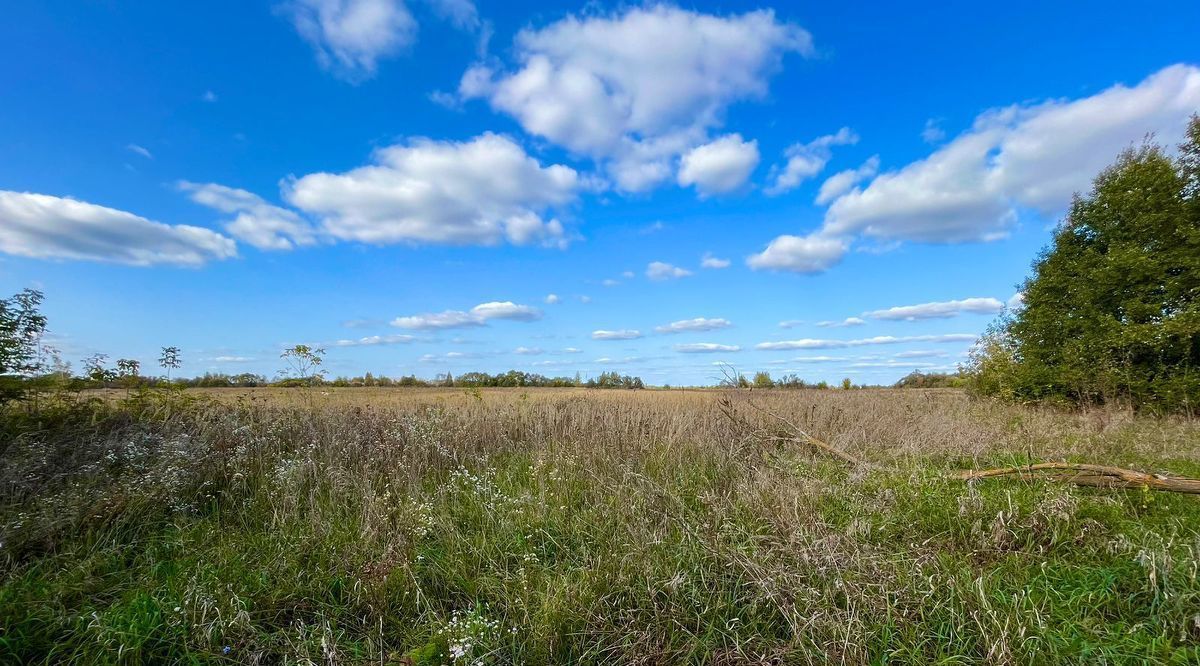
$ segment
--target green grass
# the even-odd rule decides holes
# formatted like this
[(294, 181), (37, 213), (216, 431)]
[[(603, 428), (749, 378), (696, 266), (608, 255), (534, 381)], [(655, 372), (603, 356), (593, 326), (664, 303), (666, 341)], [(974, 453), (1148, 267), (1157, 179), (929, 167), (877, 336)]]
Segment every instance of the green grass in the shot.
[(19, 437), (0, 456), (8, 466), (0, 515), (0, 663), (19, 663), (657, 663), (1046, 664), (1200, 663), (1200, 584), (1197, 580), (1200, 504), (1194, 497), (1004, 481), (968, 485), (942, 477), (946, 464), (909, 455), (875, 471), (853, 471), (795, 449), (636, 441), (621, 455), (562, 438), (513, 437), (511, 428), (527, 419), (502, 402), (491, 416), (511, 434), (484, 442), (451, 413), (416, 408), (406, 414), (189, 405), (168, 416), (131, 418), (128, 406), (97, 407), (90, 421), (61, 417)]

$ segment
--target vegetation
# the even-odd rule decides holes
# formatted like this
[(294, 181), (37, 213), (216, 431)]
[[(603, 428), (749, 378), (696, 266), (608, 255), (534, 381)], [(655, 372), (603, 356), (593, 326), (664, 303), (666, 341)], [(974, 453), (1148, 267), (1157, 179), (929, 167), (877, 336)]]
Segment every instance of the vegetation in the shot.
[(1126, 152), (1097, 178), (1089, 195), (1077, 197), (1054, 237), (1052, 246), (1035, 262), (1033, 274), (1023, 285), (1024, 305), (1000, 321), (973, 356), (970, 371), (979, 392), (1020, 400), (1057, 400), (1088, 404), (1116, 402), (1154, 411), (1193, 411), (1200, 402), (1200, 117), (1193, 117), (1178, 159), (1172, 160), (1159, 146), (1151, 144)]
[(887, 390), (727, 392), (739, 418), (774, 431), (773, 411), (869, 464), (851, 469), (794, 443), (749, 436), (719, 410), (711, 393), (497, 389), (339, 390), (259, 388), (216, 392), (149, 391), (126, 398), (46, 400), (36, 416), (10, 406), (0, 423), (0, 663), (724, 663), (1196, 663), (1200, 658), (1199, 503), (1191, 496), (1074, 487), (1054, 482), (949, 479), (952, 469), (1026, 463), (1029, 450), (1049, 459), (1088, 460), (1101, 450), (1113, 464), (1195, 476), (1200, 470), (1200, 429), (1189, 421), (1135, 418), (1114, 410), (1066, 413), (966, 399), (961, 393)]

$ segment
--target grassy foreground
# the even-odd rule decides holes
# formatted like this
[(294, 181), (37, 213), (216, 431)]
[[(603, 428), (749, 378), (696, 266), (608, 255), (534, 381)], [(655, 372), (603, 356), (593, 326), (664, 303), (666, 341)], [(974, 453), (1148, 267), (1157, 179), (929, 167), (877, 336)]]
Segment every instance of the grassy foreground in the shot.
[(749, 439), (717, 407), (717, 392), (538, 390), (265, 390), (102, 399), (45, 405), (38, 416), (10, 410), (0, 423), (0, 663), (122, 663), (661, 664), (1200, 663), (1200, 497), (1005, 480), (969, 484), (945, 478), (947, 470), (1051, 460), (1087, 461), (1200, 477), (1200, 425), (1102, 412), (1069, 414), (975, 402), (954, 391), (757, 391), (730, 396), (740, 416), (776, 431), (779, 425), (754, 406), (769, 408), (876, 466), (855, 471), (794, 444)]

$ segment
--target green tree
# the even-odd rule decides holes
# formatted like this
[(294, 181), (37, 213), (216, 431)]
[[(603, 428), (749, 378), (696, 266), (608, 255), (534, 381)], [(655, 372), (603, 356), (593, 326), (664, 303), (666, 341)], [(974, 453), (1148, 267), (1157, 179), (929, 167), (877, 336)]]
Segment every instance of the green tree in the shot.
[(39, 309), (43, 299), (43, 293), (30, 289), (26, 289), (7, 299), (0, 299), (0, 403), (19, 398), (24, 395), (24, 379), (43, 370), (41, 359), (41, 340), (45, 332), (46, 319)]
[(325, 354), (325, 349), (311, 347), (307, 345), (299, 344), (284, 351), (280, 356), (288, 366), (280, 373), (301, 381), (310, 386), (324, 376), (324, 371), (319, 369)]
[(770, 375), (769, 372), (764, 371), (760, 371), (755, 374), (753, 381), (753, 386), (756, 388), (773, 388), (775, 384)]
[(1075, 198), (1050, 247), (1035, 261), (1032, 274), (1022, 286), (1024, 305), (1006, 316), (972, 359), (971, 367), (977, 389), (1021, 399), (1059, 398), (1087, 404), (1115, 400), (1159, 411), (1193, 407), (1200, 401), (1200, 117), (1193, 117), (1178, 159), (1172, 160), (1160, 147), (1149, 143), (1124, 153), (1095, 179), (1091, 193)]
[(160, 366), (166, 370), (166, 376), (169, 383), (170, 377), (172, 369), (177, 369), (182, 366), (181, 352), (179, 348), (174, 346), (170, 346), (161, 348), (161, 354), (158, 360)]

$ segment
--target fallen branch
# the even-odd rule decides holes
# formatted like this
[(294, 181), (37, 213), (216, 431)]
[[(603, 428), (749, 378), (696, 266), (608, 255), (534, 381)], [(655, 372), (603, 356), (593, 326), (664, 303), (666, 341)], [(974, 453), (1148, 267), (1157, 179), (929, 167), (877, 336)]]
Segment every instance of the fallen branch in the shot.
[[(972, 481), (991, 478), (1018, 478), (1028, 480), (1039, 479), (1090, 487), (1147, 489), (1175, 493), (1200, 494), (1200, 479), (1152, 474), (1116, 467), (1083, 463), (1047, 462), (1025, 466), (977, 470), (967, 470), (950, 473), (950, 478), (966, 481)], [(811, 435), (788, 419), (748, 400), (746, 404), (755, 410), (772, 418), (793, 434), (789, 436), (775, 435), (753, 425), (738, 413), (727, 395), (717, 402), (724, 415), (753, 437), (774, 441), (804, 444), (853, 466), (875, 467), (869, 463)]]
[(1150, 474), (1133, 470), (1095, 464), (1047, 462), (1025, 466), (982, 470), (968, 470), (956, 473), (953, 477), (966, 481), (1002, 477), (1015, 477), (1025, 479), (1045, 479), (1083, 486), (1109, 488), (1144, 488), (1161, 491), (1194, 494), (1200, 494), (1200, 479)]

